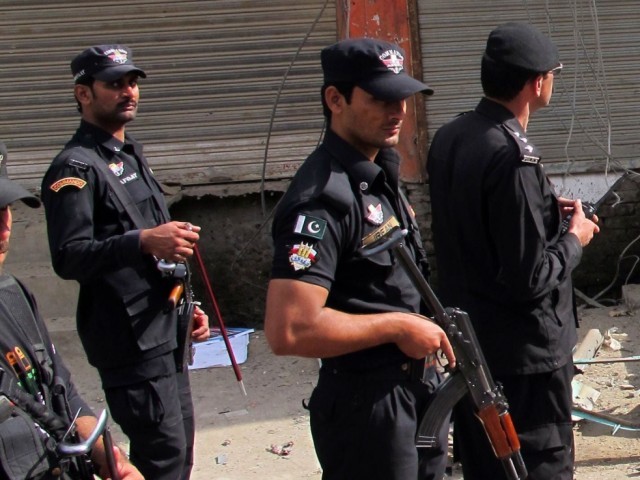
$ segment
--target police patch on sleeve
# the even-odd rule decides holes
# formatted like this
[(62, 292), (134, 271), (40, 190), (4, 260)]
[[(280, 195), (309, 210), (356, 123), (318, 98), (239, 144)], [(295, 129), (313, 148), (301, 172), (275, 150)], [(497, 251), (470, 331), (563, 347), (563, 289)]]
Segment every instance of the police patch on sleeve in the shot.
[(303, 242), (299, 244), (294, 244), (289, 253), (289, 262), (295, 271), (305, 270), (311, 267), (312, 264), (316, 262), (317, 258), (317, 252), (314, 245)]
[(82, 189), (87, 183), (86, 181), (80, 178), (74, 177), (65, 177), (51, 184), (49, 188), (56, 193), (63, 188), (69, 186), (75, 187), (78, 189)]
[(326, 228), (327, 223), (325, 220), (307, 215), (300, 214), (297, 219), (293, 232), (303, 235), (318, 239), (319, 240), (323, 238)]

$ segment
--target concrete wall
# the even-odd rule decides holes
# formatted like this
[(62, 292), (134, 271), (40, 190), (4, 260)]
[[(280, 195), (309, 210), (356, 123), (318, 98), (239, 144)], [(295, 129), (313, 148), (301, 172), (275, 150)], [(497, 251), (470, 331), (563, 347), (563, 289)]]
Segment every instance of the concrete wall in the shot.
[[(576, 289), (588, 297), (597, 297), (598, 301), (610, 304), (621, 297), (621, 286), (626, 283), (640, 283), (640, 194), (640, 176), (631, 173), (616, 189), (618, 195), (611, 196), (598, 211), (599, 223), (601, 231), (584, 250), (582, 260), (573, 277)], [(411, 201), (421, 221), (423, 237), (428, 252), (433, 252), (432, 236), (430, 230), (431, 214), (428, 199), (428, 187), (415, 185), (409, 187)], [(590, 186), (583, 182), (581, 187), (574, 183), (572, 187), (578, 197), (591, 201), (597, 200), (604, 192), (601, 180)], [(435, 268), (435, 259), (431, 258), (433, 284), (437, 286), (437, 272)], [(563, 194), (568, 196), (572, 193), (570, 189)]]

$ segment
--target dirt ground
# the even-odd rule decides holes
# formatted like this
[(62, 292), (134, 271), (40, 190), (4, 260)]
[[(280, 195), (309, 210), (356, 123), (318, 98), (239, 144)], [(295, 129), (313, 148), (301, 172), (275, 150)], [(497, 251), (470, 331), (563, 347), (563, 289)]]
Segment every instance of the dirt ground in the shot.
[[(276, 357), (269, 350), (262, 331), (256, 330), (250, 337), (247, 361), (240, 366), (247, 395), (243, 395), (231, 367), (199, 369), (191, 372), (192, 386), (196, 415), (196, 459), (192, 480), (246, 480), (257, 479), (282, 480), (321, 479), (321, 471), (315, 456), (309, 431), (309, 417), (302, 405), (302, 399), (308, 399), (316, 380), (318, 361), (311, 359)], [(619, 480), (640, 477), (640, 433), (621, 429), (613, 435), (614, 427), (583, 420), (576, 423), (576, 480)], [(599, 391), (593, 410), (615, 416), (625, 426), (640, 425), (640, 363), (634, 361), (589, 365), (577, 379)], [(617, 350), (602, 345), (595, 358), (628, 357), (640, 355), (640, 313), (627, 313), (623, 307), (582, 310), (581, 337), (595, 327), (605, 336), (608, 331), (621, 348)], [(79, 389), (98, 412), (106, 407), (94, 369), (87, 364), (81, 347), (74, 332), (56, 332), (53, 339), (69, 363)], [(126, 439), (116, 427), (113, 432), (117, 440), (126, 444)], [(455, 468), (451, 479), (461, 479)]]

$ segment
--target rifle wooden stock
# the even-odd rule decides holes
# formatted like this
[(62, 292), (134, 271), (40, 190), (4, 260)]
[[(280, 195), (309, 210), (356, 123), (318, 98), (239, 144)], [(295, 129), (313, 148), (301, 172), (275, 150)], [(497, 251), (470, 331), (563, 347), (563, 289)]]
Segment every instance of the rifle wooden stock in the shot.
[(168, 312), (174, 310), (178, 305), (184, 292), (184, 283), (182, 280), (178, 280), (171, 291), (169, 295), (165, 309)]
[(509, 457), (514, 451), (520, 449), (520, 444), (511, 418), (508, 412), (499, 413), (495, 405), (489, 405), (478, 410), (477, 415), (480, 420), (483, 424), (485, 430), (490, 440), (491, 445), (497, 457), (501, 459)]
[(436, 390), (425, 410), (416, 437), (416, 446), (421, 447), (432, 447), (436, 446), (438, 432), (451, 409), (465, 394), (469, 394), (476, 410), (476, 414), (482, 424), (496, 456), (502, 463), (508, 478), (512, 480), (524, 480), (527, 476), (527, 470), (521, 455), (519, 439), (508, 411), (508, 404), (500, 386), (494, 383), (467, 313), (457, 308), (444, 308), (406, 248), (403, 240), (407, 231), (396, 228), (383, 236), (376, 244), (363, 250), (363, 255), (371, 255), (387, 249), (392, 249), (401, 265), (409, 276), (421, 297), (433, 314), (434, 321), (445, 331), (455, 353), (457, 366)]

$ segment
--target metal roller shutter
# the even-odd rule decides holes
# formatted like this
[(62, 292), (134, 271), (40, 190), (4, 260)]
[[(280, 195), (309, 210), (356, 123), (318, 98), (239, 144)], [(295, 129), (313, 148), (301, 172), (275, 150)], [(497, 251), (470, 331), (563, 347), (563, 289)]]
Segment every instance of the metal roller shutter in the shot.
[(424, 78), (436, 91), (427, 102), (430, 139), (438, 127), (459, 113), (474, 108), (482, 93), (480, 82), (480, 62), (488, 34), (496, 25), (509, 21), (528, 21), (550, 35), (559, 48), (564, 70), (555, 80), (555, 91), (550, 106), (535, 113), (528, 131), (542, 152), (546, 171), (556, 174), (568, 174), (588, 172), (603, 172), (608, 169), (637, 168), (640, 147), (637, 140), (639, 99), (636, 90), (639, 83), (640, 59), (640, 5), (636, 2), (617, 0), (598, 2), (583, 0), (568, 2), (532, 1), (418, 0), (419, 19)]
[(318, 51), (336, 40), (336, 3), (326, 0), (253, 0), (171, 1), (151, 0), (131, 2), (70, 0), (40, 1), (4, 0), (0, 22), (0, 138), (8, 145), (10, 175), (35, 189), (50, 161), (77, 128), (79, 116), (75, 108), (69, 62), (73, 56), (92, 44), (121, 43), (132, 47), (135, 63), (146, 70), (148, 78), (141, 81), (141, 100), (138, 118), (127, 129), (145, 144), (145, 150), (158, 177), (164, 182), (197, 185), (261, 180), (264, 159), (267, 154), (266, 179), (288, 178), (303, 158), (316, 146), (323, 124), (319, 95), (322, 78)]

